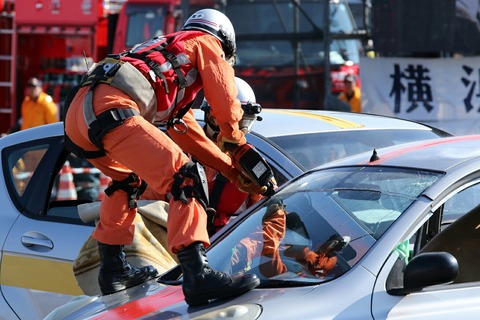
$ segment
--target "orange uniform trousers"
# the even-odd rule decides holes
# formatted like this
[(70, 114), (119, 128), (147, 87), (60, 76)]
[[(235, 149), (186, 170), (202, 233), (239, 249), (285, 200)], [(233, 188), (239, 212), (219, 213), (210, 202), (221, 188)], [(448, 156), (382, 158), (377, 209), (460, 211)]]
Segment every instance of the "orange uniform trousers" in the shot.
[[(147, 183), (157, 194), (169, 194), (173, 183), (173, 177), (189, 159), (180, 148), (167, 135), (141, 116), (134, 116), (125, 120), (124, 123), (108, 132), (102, 140), (106, 156), (88, 160), (96, 167), (114, 180), (120, 181), (125, 179), (133, 172)], [(171, 198), (170, 203), (167, 226), (169, 248), (175, 253), (184, 247), (196, 241), (203, 242), (206, 247), (210, 244), (207, 229), (207, 217), (205, 211), (195, 198), (188, 199), (188, 203), (176, 201)], [(106, 196), (102, 201), (100, 212), (100, 220), (92, 236), (96, 240), (105, 244), (118, 245), (126, 245), (132, 242), (134, 234), (134, 226), (133, 222), (137, 210), (128, 208), (128, 197), (126, 191), (118, 190), (110, 196)], [(90, 141), (88, 137), (88, 128), (83, 115), (83, 101), (89, 87), (83, 87), (76, 95), (69, 108), (65, 121), (65, 132), (74, 143), (85, 150), (89, 151), (98, 149)], [(121, 91), (109, 85), (100, 84), (95, 87), (93, 98), (93, 105), (95, 114), (99, 114), (111, 108), (131, 108), (139, 110), (135, 102)]]

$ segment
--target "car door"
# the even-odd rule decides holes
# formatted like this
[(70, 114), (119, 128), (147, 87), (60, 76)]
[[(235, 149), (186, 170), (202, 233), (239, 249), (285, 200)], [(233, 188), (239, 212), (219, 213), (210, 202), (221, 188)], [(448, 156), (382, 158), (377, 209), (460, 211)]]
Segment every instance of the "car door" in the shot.
[[(372, 305), (372, 312), (375, 319), (397, 319), (401, 318), (424, 319), (473, 319), (480, 313), (480, 305), (477, 300), (480, 295), (480, 254), (478, 254), (478, 244), (480, 240), (480, 234), (477, 230), (480, 223), (480, 181), (478, 180), (464, 182), (464, 186), (459, 188), (445, 196), (436, 209), (430, 219), (421, 225), (416, 234), (423, 233), (423, 240), (414, 243), (421, 248), (410, 247), (414, 253), (435, 252), (448, 252), (456, 258), (459, 266), (459, 274), (453, 283), (428, 287), (420, 291), (404, 295), (391, 295), (386, 291), (388, 279), (398, 265), (398, 257), (395, 253), (390, 256), (380, 274), (373, 294)], [(399, 277), (398, 285), (403, 285), (403, 278)]]
[[(62, 137), (52, 137), (13, 145), (2, 150), (3, 177), (10, 200), (10, 204), (7, 209), (18, 217), (10, 225), (3, 244), (0, 271), (1, 294), (20, 319), (42, 319), (52, 310), (70, 300), (73, 296), (83, 294), (76, 282), (71, 263), (76, 257), (81, 247), (94, 228), (93, 224), (88, 225), (83, 223), (78, 216), (77, 206), (80, 202), (73, 199), (62, 201), (56, 201), (56, 190), (59, 169), (63, 166), (67, 155), (63, 148)], [(0, 319), (4, 313), (8, 311), (0, 311)]]

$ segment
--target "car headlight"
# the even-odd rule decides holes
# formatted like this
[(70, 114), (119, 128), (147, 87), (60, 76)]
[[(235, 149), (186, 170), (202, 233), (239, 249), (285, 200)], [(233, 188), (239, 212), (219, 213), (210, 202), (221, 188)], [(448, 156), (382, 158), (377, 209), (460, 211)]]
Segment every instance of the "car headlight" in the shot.
[(238, 304), (219, 309), (214, 311), (211, 311), (203, 315), (192, 318), (192, 320), (218, 320), (222, 319), (241, 320), (253, 320), (257, 319), (260, 315), (262, 310), (260, 305), (254, 304)]

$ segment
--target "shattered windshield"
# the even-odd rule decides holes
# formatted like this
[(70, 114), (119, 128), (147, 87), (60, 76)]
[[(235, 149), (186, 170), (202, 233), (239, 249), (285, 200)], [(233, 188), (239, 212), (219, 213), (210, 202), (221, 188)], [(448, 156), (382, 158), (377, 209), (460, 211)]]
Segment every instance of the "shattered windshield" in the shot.
[(243, 272), (254, 273), (261, 279), (263, 287), (276, 286), (305, 285), (330, 280), (343, 274), (356, 264), (406, 209), (428, 188), (437, 180), (440, 174), (426, 171), (377, 167), (354, 167), (330, 169), (313, 172), (290, 184), (271, 198), (260, 204), (258, 208), (209, 250), (208, 257), (210, 264), (216, 269), (230, 273)]
[(273, 142), (279, 146), (294, 158), (307, 170), (341, 158), (384, 147), (415, 141), (438, 138), (438, 134), (433, 131), (427, 130), (384, 129), (380, 130), (366, 130), (344, 130), (338, 131), (279, 136), (270, 138)]
[[(257, 1), (229, 1), (225, 12), (230, 19), (236, 31), (237, 41), (237, 66), (278, 66), (292, 64), (295, 54), (295, 43), (300, 42), (300, 48), (302, 64), (309, 65), (320, 65), (324, 58), (324, 46), (323, 37), (325, 4), (323, 0), (302, 1), (298, 6), (295, 1), (275, 1), (267, 0)], [(330, 47), (330, 59), (332, 64), (343, 64), (347, 61), (359, 63), (359, 44), (357, 40), (333, 40)], [(354, 21), (349, 10), (343, 2), (331, 2), (330, 7), (330, 32), (335, 33), (351, 33), (354, 29)]]

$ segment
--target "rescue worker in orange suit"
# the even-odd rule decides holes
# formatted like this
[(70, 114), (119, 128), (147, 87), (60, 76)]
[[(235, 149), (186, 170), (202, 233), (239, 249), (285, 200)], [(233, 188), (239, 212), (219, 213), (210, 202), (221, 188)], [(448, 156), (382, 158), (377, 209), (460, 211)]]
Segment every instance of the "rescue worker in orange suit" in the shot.
[(356, 77), (351, 74), (347, 74), (344, 79), (344, 90), (340, 94), (338, 98), (343, 101), (349, 104), (351, 113), (352, 112), (362, 113), (361, 102), (361, 90), (357, 87), (356, 82)]
[[(156, 270), (150, 266), (139, 268), (130, 265), (125, 259), (123, 246), (132, 242), (134, 231), (132, 222), (136, 213), (136, 202), (146, 182), (157, 194), (169, 194), (168, 241), (170, 250), (176, 254), (183, 272), (183, 292), (188, 305), (202, 305), (214, 300), (239, 295), (259, 285), (259, 280), (255, 275), (241, 274), (230, 275), (210, 268), (204, 248), (210, 244), (207, 230), (206, 195), (201, 166), (190, 161), (184, 151), (221, 172), (240, 189), (250, 193), (264, 194), (268, 188), (250, 180), (236, 169), (227, 153), (227, 148), (244, 146), (246, 140), (238, 124), (243, 115), (234, 81), (234, 72), (231, 61), (235, 58), (235, 34), (232, 24), (225, 15), (215, 9), (202, 9), (190, 16), (179, 32), (150, 39), (120, 54), (108, 57), (91, 68), (77, 92), (71, 92), (65, 119), (66, 146), (74, 153), (86, 158), (104, 173), (112, 178), (113, 182), (105, 191), (106, 195), (101, 205), (99, 222), (92, 236), (98, 243), (100, 258), (99, 282), (102, 294), (109, 294), (141, 283), (157, 276)], [(220, 129), (216, 144), (208, 139), (189, 108), (202, 87)], [(165, 122), (171, 139), (152, 123)]]
[(37, 78), (30, 78), (27, 83), (26, 90), (25, 88), (26, 94), (21, 106), (21, 111), (20, 130), (24, 130), (30, 128), (59, 121), (58, 114), (58, 110), (57, 106), (50, 95), (43, 91), (43, 83)]
[[(261, 199), (263, 195), (252, 193), (246, 193), (240, 190), (224, 176), (215, 169), (209, 166), (205, 165), (205, 169), (209, 188), (209, 209), (214, 209), (206, 212), (209, 214), (208, 226), (209, 234), (212, 235), (228, 223), (230, 219)], [(240, 130), (246, 133), (250, 132), (255, 121), (262, 119), (258, 115), (261, 111), (261, 106), (256, 101), (255, 95), (251, 87), (242, 79), (235, 77), (235, 83), (238, 93), (237, 98), (240, 102), (244, 113), (239, 125)], [(203, 128), (206, 134), (212, 141), (216, 141), (220, 130), (215, 118), (210, 112), (210, 105), (205, 98), (200, 108), (204, 111), (204, 120), (205, 124)]]

